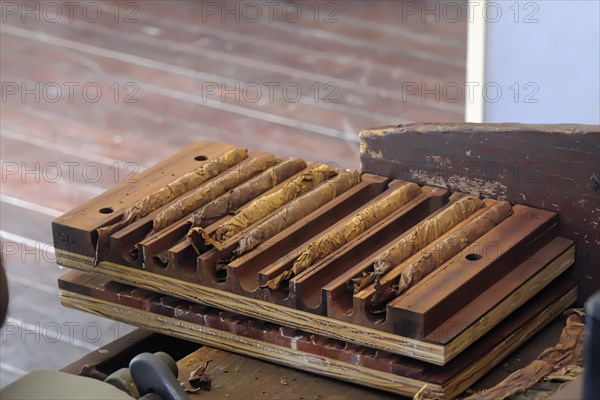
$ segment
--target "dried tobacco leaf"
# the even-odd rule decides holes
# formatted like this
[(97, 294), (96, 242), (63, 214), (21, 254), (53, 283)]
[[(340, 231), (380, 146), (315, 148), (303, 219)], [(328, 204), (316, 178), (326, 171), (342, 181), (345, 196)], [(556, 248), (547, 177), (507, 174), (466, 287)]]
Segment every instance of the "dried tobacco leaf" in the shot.
[(161, 230), (194, 211), (220, 196), (227, 191), (232, 189), (270, 167), (276, 164), (276, 158), (270, 154), (265, 154), (254, 158), (246, 163), (239, 164), (223, 173), (215, 179), (195, 189), (175, 202), (154, 217), (152, 230), (149, 235)]
[(396, 290), (397, 295), (401, 294), (428, 274), (464, 249), (501, 222), (511, 214), (512, 208), (508, 202), (502, 202), (492, 206), (474, 219), (458, 229), (443, 240), (430, 251), (424, 253), (422, 257), (415, 262), (407, 266), (402, 272)]
[(489, 389), (473, 394), (464, 400), (488, 400), (505, 399), (513, 395), (524, 392), (555, 371), (559, 371), (563, 369), (579, 369), (583, 364), (583, 354), (585, 337), (584, 322), (584, 318), (575, 310), (567, 319), (565, 328), (563, 330), (558, 344), (543, 351), (537, 359), (527, 366), (514, 372), (501, 382)]
[(302, 195), (289, 203), (280, 210), (253, 229), (249, 232), (241, 239), (237, 248), (234, 252), (238, 256), (254, 248), (320, 207), (358, 183), (360, 179), (360, 174), (356, 171), (345, 170), (341, 172), (335, 177), (329, 180), (312, 190)]
[(225, 241), (274, 211), (278, 209), (300, 195), (308, 191), (317, 186), (328, 178), (337, 174), (338, 170), (335, 168), (325, 164), (321, 164), (303, 173), (298, 177), (285, 185), (280, 189), (272, 193), (259, 198), (255, 200), (233, 217), (225, 223), (217, 228), (212, 237), (202, 230), (204, 241), (211, 244), (221, 251)]
[(350, 285), (355, 293), (361, 290), (387, 273), (395, 266), (400, 264), (434, 241), (462, 221), (475, 212), (482, 204), (481, 200), (475, 197), (469, 196), (461, 198), (445, 209), (433, 217), (424, 221), (404, 236), (391, 248), (386, 251), (375, 261), (371, 270), (363, 272), (362, 276), (351, 280)]
[(97, 229), (98, 237), (94, 265), (96, 265), (102, 256), (102, 252), (107, 244), (108, 239), (113, 233), (122, 229), (138, 219), (143, 217), (168, 203), (178, 197), (199, 186), (208, 180), (216, 176), (227, 169), (247, 158), (248, 154), (247, 149), (235, 148), (219, 156), (213, 160), (207, 162), (195, 170), (184, 175), (153, 193), (139, 200), (131, 207), (124, 211), (123, 215), (120, 221), (114, 224)]
[(188, 240), (198, 253), (203, 241), (202, 234), (202, 228), (206, 227), (220, 218), (230, 213), (284, 181), (307, 167), (305, 161), (297, 158), (284, 159), (284, 160), (255, 177), (233, 189), (228, 193), (216, 199), (192, 214), (190, 221), (191, 227), (187, 235)]
[(364, 208), (353, 217), (335, 228), (331, 229), (312, 242), (306, 247), (295, 261), (291, 269), (285, 271), (276, 277), (268, 281), (264, 286), (276, 291), (282, 283), (297, 275), (319, 260), (332, 253), (367, 230), (413, 199), (421, 193), (419, 186), (413, 183), (409, 183), (394, 190), (372, 204)]
[(200, 366), (196, 370), (191, 372), (187, 382), (194, 388), (199, 390), (190, 390), (191, 393), (194, 393), (201, 389), (201, 390), (210, 391), (211, 389), (212, 379), (210, 375), (205, 372), (209, 364), (213, 360), (209, 359), (202, 362)]
[(397, 285), (393, 287), (376, 285), (376, 292), (370, 301), (371, 306), (377, 307), (404, 292), (434, 270), (448, 261), (509, 216), (513, 212), (509, 202), (499, 202), (483, 210), (481, 214), (471, 219), (467, 219), (463, 224), (458, 226), (450, 234), (421, 253), (410, 264), (403, 266)]

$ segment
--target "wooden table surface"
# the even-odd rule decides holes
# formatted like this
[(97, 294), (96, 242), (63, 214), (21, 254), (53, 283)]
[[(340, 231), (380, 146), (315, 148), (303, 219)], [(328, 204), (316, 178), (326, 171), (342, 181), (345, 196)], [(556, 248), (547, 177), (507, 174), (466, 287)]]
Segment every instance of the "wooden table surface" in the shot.
[(203, 347), (178, 362), (179, 372), (179, 379), (186, 389), (190, 387), (187, 380), (191, 372), (196, 370), (205, 360), (212, 360), (205, 371), (212, 377), (212, 384), (210, 392), (202, 390), (192, 395), (190, 399), (238, 399), (242, 398), (261, 399), (299, 399), (312, 400), (321, 399), (326, 400), (347, 399), (382, 400), (399, 398), (397, 396), (376, 390), (355, 385), (282, 366), (208, 347)]
[[(387, 1), (318, 2), (316, 19), (313, 2), (304, 3), (301, 18), (294, 22), (291, 8), (287, 17), (281, 13), (286, 3), (294, 7), (300, 2), (285, 2), (270, 20), (266, 9), (260, 22), (253, 21), (249, 11), (222, 17), (223, 3), (207, 2), (219, 7), (215, 16), (203, 3), (146, 1), (113, 3), (77, 2), (70, 19), (69, 10), (42, 6), (43, 2), (15, 3), (17, 9), (3, 9), (0, 40), (0, 76), (2, 83), (0, 158), (2, 162), (0, 231), (11, 296), (9, 318), (3, 331), (0, 361), (0, 388), (34, 368), (57, 369), (130, 331), (129, 327), (59, 306), (56, 278), (63, 272), (55, 265), (49, 221), (138, 172), (202, 138), (355, 168), (359, 167), (357, 132), (363, 128), (413, 121), (463, 121), (464, 101), (447, 101), (443, 98), (402, 95), (407, 84), (430, 87), (465, 81), (466, 17), (454, 22), (407, 13), (401, 2)], [(208, 96), (211, 83), (222, 89), (263, 87), (263, 95), (254, 102), (250, 92), (220, 98), (221, 92)], [(265, 82), (290, 87), (287, 97), (277, 90), (271, 102)], [(303, 96), (295, 102), (294, 87), (300, 87)], [(95, 88), (101, 88), (101, 96), (96, 100)], [(409, 2), (421, 7), (428, 2)], [(98, 8), (102, 17), (95, 21)]]

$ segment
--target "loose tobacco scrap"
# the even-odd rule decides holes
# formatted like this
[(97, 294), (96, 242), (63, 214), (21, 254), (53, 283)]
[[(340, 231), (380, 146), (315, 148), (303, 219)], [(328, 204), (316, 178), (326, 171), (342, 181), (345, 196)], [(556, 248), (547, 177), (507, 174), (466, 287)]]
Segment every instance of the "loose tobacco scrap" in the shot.
[(312, 242), (306, 247), (295, 261), (291, 269), (285, 271), (276, 277), (268, 281), (265, 286), (276, 291), (282, 283), (297, 275), (319, 260), (332, 253), (367, 230), (416, 197), (421, 193), (419, 186), (413, 183), (409, 183), (394, 190), (374, 203), (359, 211), (355, 216), (336, 228), (331, 229)]
[(579, 369), (583, 364), (583, 358), (585, 335), (584, 318), (574, 309), (566, 321), (566, 325), (561, 334), (559, 343), (552, 347), (546, 348), (537, 359), (527, 366), (514, 372), (495, 386), (467, 397), (466, 400), (487, 400), (504, 399), (519, 393), (523, 393), (543, 379), (548, 377), (551, 373), (565, 369)]
[(190, 373), (188, 380), (188, 383), (195, 389), (186, 389), (186, 392), (195, 393), (200, 390), (211, 391), (212, 378), (206, 371), (209, 363), (213, 360), (209, 359), (202, 362), (198, 368)]
[(255, 177), (233, 189), (228, 193), (216, 199), (192, 214), (190, 219), (191, 227), (187, 235), (188, 240), (199, 254), (202, 241), (202, 229), (222, 217), (230, 213), (284, 181), (307, 167), (305, 161), (297, 158), (284, 159), (284, 160)]
[(355, 294), (356, 293), (380, 278), (388, 272), (395, 266), (400, 264), (409, 258), (457, 225), (475, 212), (482, 204), (481, 200), (475, 197), (469, 196), (461, 198), (433, 217), (424, 221), (404, 236), (391, 248), (386, 251), (375, 261), (371, 270), (363, 272), (362, 276), (353, 279), (349, 282)]
[(220, 196), (227, 191), (232, 189), (270, 167), (276, 164), (276, 158), (270, 154), (265, 154), (254, 158), (246, 163), (238, 165), (231, 169), (226, 171), (215, 179), (197, 188), (181, 198), (155, 216), (152, 230), (150, 234), (161, 230)]
[(312, 190), (302, 195), (289, 203), (280, 210), (253, 229), (241, 239), (237, 248), (234, 253), (239, 256), (254, 248), (320, 207), (358, 183), (360, 179), (360, 174), (356, 171), (345, 170), (341, 172), (335, 177), (329, 180)]
[(219, 250), (223, 250), (223, 243), (227, 240), (264, 217), (288, 203), (295, 198), (317, 186), (328, 178), (337, 174), (338, 170), (335, 168), (325, 164), (320, 164), (301, 174), (300, 176), (288, 183), (278, 190), (272, 193), (255, 200), (224, 224), (218, 227), (212, 236), (202, 231), (204, 240), (214, 246)]
[(114, 224), (97, 229), (98, 237), (94, 266), (98, 263), (109, 238), (113, 233), (122, 229), (136, 220), (165, 205), (174, 199), (199, 186), (208, 180), (216, 176), (236, 164), (247, 158), (248, 154), (247, 149), (237, 148), (230, 150), (214, 159), (205, 163), (195, 170), (184, 175), (153, 193), (139, 200), (131, 207), (124, 211), (121, 220)]

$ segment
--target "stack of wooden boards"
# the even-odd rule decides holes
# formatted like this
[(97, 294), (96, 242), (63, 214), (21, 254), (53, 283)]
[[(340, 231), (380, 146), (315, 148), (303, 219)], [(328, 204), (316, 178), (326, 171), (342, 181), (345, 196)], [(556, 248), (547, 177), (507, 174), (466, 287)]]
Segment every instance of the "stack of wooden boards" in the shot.
[(574, 242), (557, 236), (558, 220), (556, 213), (416, 184), (305, 161), (209, 142), (200, 142), (53, 221), (53, 233), (58, 264), (86, 272), (71, 271), (59, 280), (63, 304), (132, 324), (228, 350), (405, 395), (413, 395), (420, 390), (428, 397), (454, 398), (498, 362), (576, 300), (576, 285), (564, 275), (574, 260)]

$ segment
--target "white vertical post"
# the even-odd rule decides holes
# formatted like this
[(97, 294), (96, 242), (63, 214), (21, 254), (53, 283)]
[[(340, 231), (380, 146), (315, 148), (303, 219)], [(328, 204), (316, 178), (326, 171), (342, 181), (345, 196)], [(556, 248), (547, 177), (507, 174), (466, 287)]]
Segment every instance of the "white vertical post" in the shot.
[(485, 0), (481, 0), (477, 1), (469, 0), (468, 15), (467, 59), (466, 70), (466, 90), (471, 92), (465, 94), (465, 122), (484, 122), (484, 115), (485, 109), (481, 87), (482, 88), (485, 82), (486, 37), (486, 23), (481, 12), (475, 8), (479, 4), (485, 4)]

